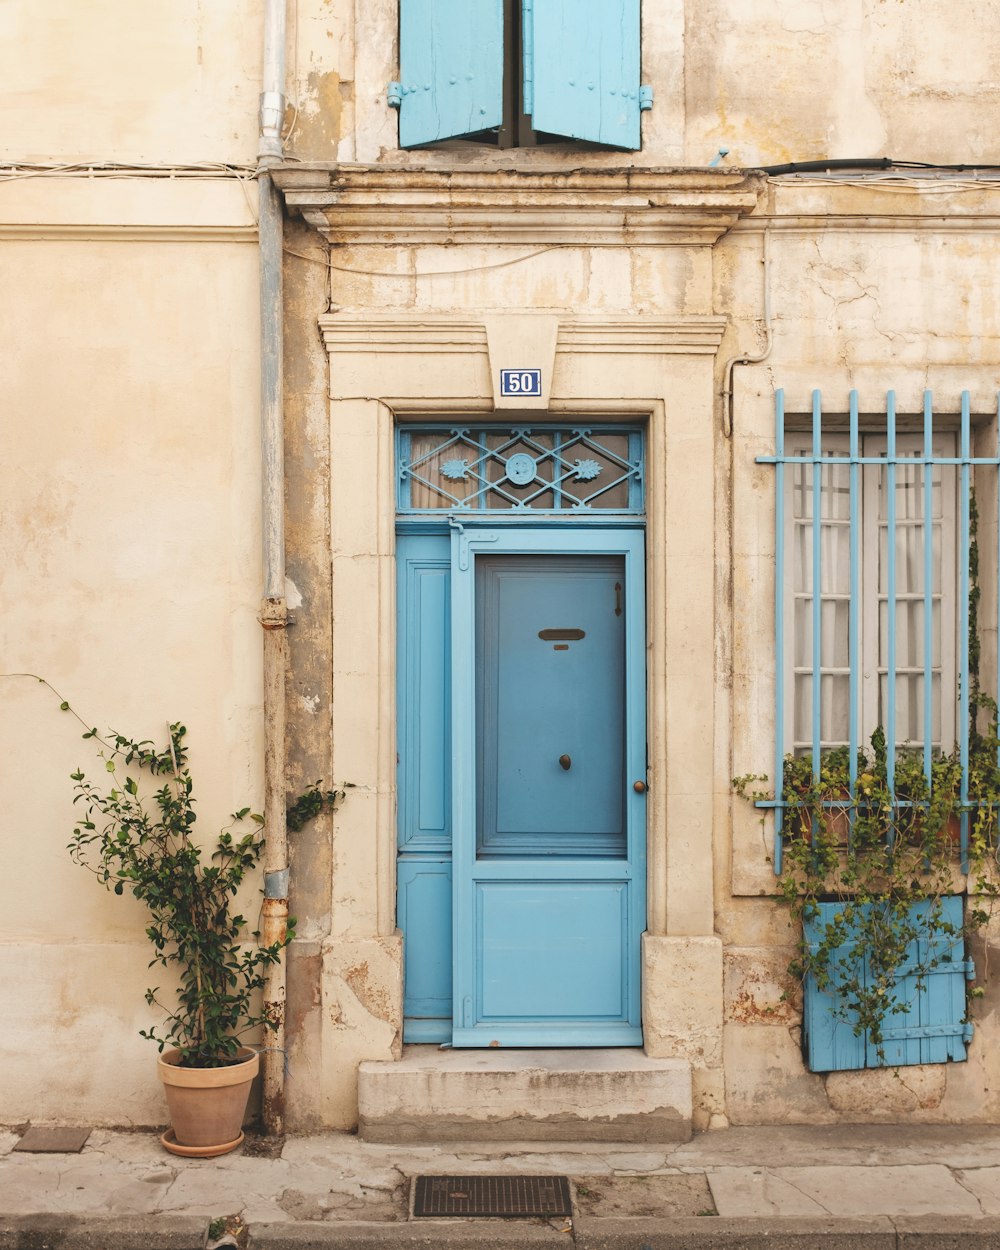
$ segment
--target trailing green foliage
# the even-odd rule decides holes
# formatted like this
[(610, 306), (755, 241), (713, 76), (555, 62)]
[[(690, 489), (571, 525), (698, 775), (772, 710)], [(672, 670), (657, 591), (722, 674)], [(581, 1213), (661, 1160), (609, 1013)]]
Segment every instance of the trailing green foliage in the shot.
[[(984, 927), (999, 891), (996, 875), (1000, 797), (997, 710), (993, 701), (980, 694), (977, 703), (991, 714), (988, 732), (972, 734), (969, 753), (967, 801), (963, 801), (961, 760), (957, 751), (932, 757), (928, 779), (922, 752), (903, 750), (896, 756), (891, 786), (884, 731), (873, 732), (869, 747), (857, 753), (853, 791), (848, 747), (823, 751), (816, 776), (811, 756), (787, 756), (783, 766), (783, 860), (777, 886), (794, 922), (812, 927), (812, 941), (801, 932), (789, 972), (797, 981), (811, 976), (820, 990), (836, 996), (839, 1017), (851, 1021), (856, 1036), (866, 1034), (883, 1062), (885, 1018), (910, 1007), (899, 995), (898, 978), (902, 965), (919, 986), (955, 940)], [(749, 775), (733, 781), (738, 794), (755, 802), (770, 799), (766, 777)], [(968, 890), (964, 924), (960, 930), (943, 918), (941, 899)], [(967, 881), (960, 862), (963, 815), (968, 827)], [(830, 921), (820, 923), (820, 902), (840, 902)], [(913, 964), (914, 944), (919, 941), (925, 956)]]
[(316, 780), (286, 808), (286, 823), (289, 831), (298, 832), (311, 820), (324, 811), (332, 811), (345, 796), (345, 790), (351, 786), (346, 782), (342, 788), (333, 790), (323, 789), (321, 781)]
[(188, 767), (184, 725), (172, 723), (166, 748), (159, 751), (151, 741), (136, 741), (116, 732), (103, 737), (91, 728), (83, 738), (95, 740), (109, 780), (100, 785), (90, 780), (82, 769), (73, 773), (76, 803), (83, 809), (68, 847), (74, 861), (91, 870), (104, 886), (120, 896), (127, 890), (148, 909), (151, 922), (145, 931), (156, 952), (150, 966), (177, 967), (181, 981), (174, 1011), (159, 1001), (159, 987), (146, 990), (146, 1000), (168, 1012), (164, 1025), (140, 1032), (160, 1047), (177, 1046), (183, 1066), (222, 1067), (236, 1058), (244, 1034), (257, 1027), (276, 1029), (275, 1021), (255, 1007), (255, 994), (264, 987), (266, 972), (295, 933), (291, 920), (284, 940), (264, 947), (244, 943), (245, 917), (231, 912), (231, 902), (248, 873), (257, 867), (264, 846), (263, 817), (247, 808), (237, 810), (206, 852), (192, 837), (195, 815), (192, 777)]

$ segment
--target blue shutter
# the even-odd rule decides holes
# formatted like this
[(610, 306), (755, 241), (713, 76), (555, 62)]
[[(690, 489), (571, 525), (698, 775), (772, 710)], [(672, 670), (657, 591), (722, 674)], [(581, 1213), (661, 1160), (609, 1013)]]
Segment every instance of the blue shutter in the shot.
[[(822, 991), (811, 974), (807, 976), (804, 989), (803, 1018), (803, 1038), (809, 1070), (819, 1072), (860, 1069), (866, 1066), (866, 1038), (855, 1034), (856, 1013), (843, 1010), (836, 986), (837, 978), (836, 969), (831, 966), (831, 979), (834, 984)], [(832, 924), (842, 905), (837, 903), (819, 903), (817, 917), (803, 922), (804, 935), (811, 951), (815, 952), (822, 943), (827, 925)], [(849, 963), (856, 944), (846, 940), (837, 949), (839, 962)]]
[(400, 82), (389, 84), (389, 102), (400, 110), (399, 140), (402, 147), (408, 148), (501, 126), (503, 107), (503, 0), (400, 0)]
[[(966, 979), (974, 974), (972, 964), (965, 961), (963, 940), (960, 933), (956, 936), (941, 935), (936, 938), (918, 938), (909, 945), (906, 962), (897, 970), (897, 998), (910, 1009), (887, 1015), (883, 1023), (884, 1066), (898, 1066), (966, 1060), (966, 1043), (971, 1037), (972, 1027), (966, 1023)], [(961, 897), (948, 897), (940, 900), (940, 916), (933, 921), (935, 930), (943, 923), (960, 930), (963, 922)], [(932, 904), (925, 902), (913, 906), (914, 917), (919, 923), (929, 914)], [(867, 1060), (869, 1067), (880, 1065), (876, 1048), (869, 1042)], [(917, 969), (925, 970), (918, 978)]]
[[(883, 1066), (891, 1067), (966, 1060), (966, 1046), (972, 1035), (972, 1026), (966, 1022), (966, 980), (974, 974), (973, 965), (964, 958), (963, 939), (960, 935), (916, 939), (909, 947), (906, 962), (897, 969), (896, 998), (907, 1008), (888, 1015), (883, 1022), (883, 1058), (879, 1057), (877, 1047), (865, 1036), (854, 1035), (855, 1016), (843, 1010), (834, 985), (827, 991), (820, 991), (812, 977), (806, 978), (803, 1014), (803, 1032), (808, 1068), (820, 1072)], [(817, 918), (804, 924), (805, 939), (814, 949), (822, 940), (824, 930), (842, 908), (840, 903), (821, 903)], [(934, 920), (935, 930), (943, 923), (960, 930), (963, 922), (963, 901), (959, 895), (940, 899), (940, 916)], [(913, 905), (914, 920), (919, 924), (933, 906), (926, 902)], [(846, 957), (855, 945), (848, 940), (837, 949)], [(927, 967), (932, 960), (938, 960), (935, 967)]]
[(631, 150), (640, 148), (640, 110), (651, 107), (652, 95), (648, 88), (640, 88), (640, 0), (523, 0), (525, 112), (531, 114), (534, 130)]

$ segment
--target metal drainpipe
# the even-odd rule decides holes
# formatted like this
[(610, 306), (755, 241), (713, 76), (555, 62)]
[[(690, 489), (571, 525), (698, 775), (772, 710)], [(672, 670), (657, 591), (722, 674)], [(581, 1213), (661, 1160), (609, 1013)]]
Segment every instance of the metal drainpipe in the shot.
[[(263, 628), (264, 772), (264, 808), (267, 832), (264, 853), (264, 896), (260, 939), (263, 946), (283, 941), (287, 933), (289, 876), (285, 808), (285, 685), (288, 615), (285, 594), (284, 512), (282, 214), (281, 197), (266, 168), (283, 160), (281, 133), (285, 107), (286, 0), (265, 0), (262, 94), (260, 98), (259, 173), (259, 291), (260, 301), (263, 593), (260, 621)], [(268, 1135), (284, 1134), (286, 961), (284, 949), (278, 961), (269, 969), (264, 990), (264, 1012), (278, 1027), (264, 1037), (262, 1118)]]

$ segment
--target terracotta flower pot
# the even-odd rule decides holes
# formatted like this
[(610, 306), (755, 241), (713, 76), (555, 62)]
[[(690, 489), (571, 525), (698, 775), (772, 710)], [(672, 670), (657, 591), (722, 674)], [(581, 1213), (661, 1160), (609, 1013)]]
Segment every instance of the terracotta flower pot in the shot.
[(196, 1068), (178, 1066), (180, 1052), (175, 1049), (162, 1053), (158, 1060), (158, 1074), (163, 1083), (172, 1127), (161, 1139), (164, 1146), (173, 1153), (208, 1157), (235, 1149), (243, 1139), (242, 1125), (253, 1079), (259, 1071), (259, 1054), (247, 1049), (240, 1050), (238, 1061), (224, 1067)]

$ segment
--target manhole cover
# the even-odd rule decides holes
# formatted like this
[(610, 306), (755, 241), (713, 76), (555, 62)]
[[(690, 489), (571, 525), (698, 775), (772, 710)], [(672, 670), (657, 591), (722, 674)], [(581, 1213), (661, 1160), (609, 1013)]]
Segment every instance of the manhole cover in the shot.
[(415, 1180), (414, 1216), (499, 1216), (504, 1217), (571, 1216), (571, 1205), (568, 1179), (564, 1176), (483, 1176), (467, 1177), (445, 1176), (417, 1176)]

